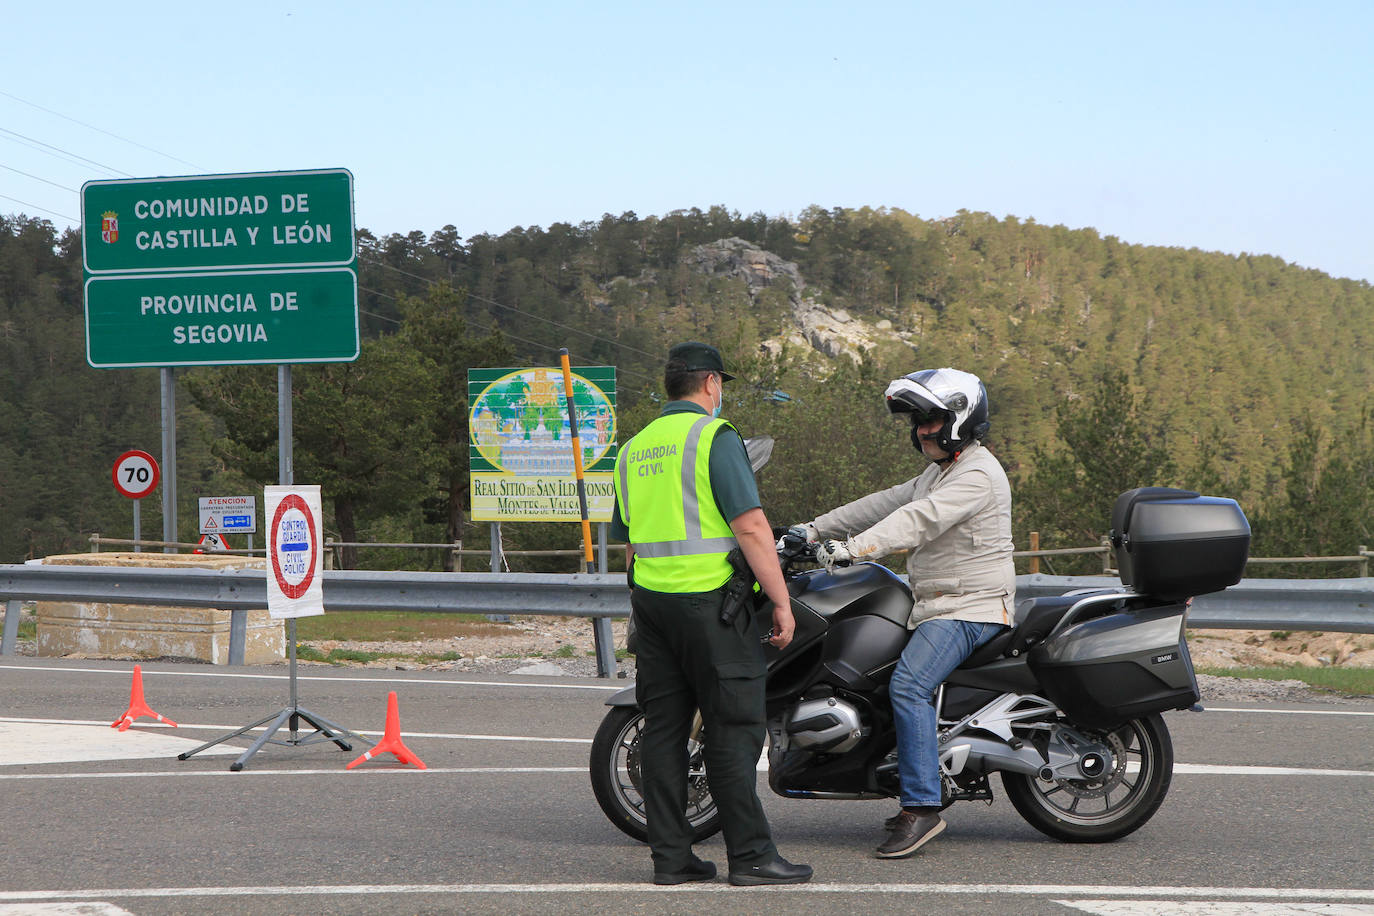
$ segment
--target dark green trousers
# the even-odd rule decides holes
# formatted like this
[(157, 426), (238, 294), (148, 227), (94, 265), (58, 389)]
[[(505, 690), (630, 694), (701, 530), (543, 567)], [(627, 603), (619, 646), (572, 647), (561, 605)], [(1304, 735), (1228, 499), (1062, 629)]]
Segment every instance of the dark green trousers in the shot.
[(637, 700), (646, 717), (640, 744), (641, 773), (649, 842), (656, 872), (676, 872), (690, 861), (692, 833), (684, 812), (687, 802), (688, 776), (687, 742), (696, 710), (701, 709), (705, 734), (704, 756), (709, 787), (719, 811), (731, 870), (771, 862), (777, 855), (757, 792), (757, 763), (765, 736), (764, 653), (750, 614), (745, 612), (729, 628), (718, 620), (724, 591), (670, 595), (636, 587), (631, 594), (636, 627)]

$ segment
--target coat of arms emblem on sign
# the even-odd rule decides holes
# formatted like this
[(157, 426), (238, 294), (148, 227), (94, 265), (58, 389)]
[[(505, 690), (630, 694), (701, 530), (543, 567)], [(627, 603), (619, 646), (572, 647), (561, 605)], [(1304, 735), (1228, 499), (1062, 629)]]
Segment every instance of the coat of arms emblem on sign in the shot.
[(102, 214), (101, 230), (101, 237), (103, 242), (111, 244), (116, 242), (118, 238), (118, 222), (117, 213), (112, 211), (107, 211)]

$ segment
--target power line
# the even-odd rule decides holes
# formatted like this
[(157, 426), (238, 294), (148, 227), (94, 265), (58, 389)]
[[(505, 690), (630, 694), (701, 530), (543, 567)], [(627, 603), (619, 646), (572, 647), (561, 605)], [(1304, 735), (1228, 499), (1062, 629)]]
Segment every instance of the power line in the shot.
[[(655, 360), (660, 358), (660, 354), (653, 354), (612, 339), (581, 329), (565, 325), (551, 319), (525, 311), (516, 307), (469, 292), (469, 298), (531, 318), (549, 323), (561, 329), (585, 335), (594, 339)], [(362, 259), (432, 286), (435, 281), (404, 270), (372, 257)]]
[(56, 146), (35, 139), (0, 126), (0, 131), (11, 136), (46, 149), (97, 167), (130, 178), (135, 177), (128, 173), (105, 164), (75, 154)]
[(72, 222), (79, 222), (78, 218), (64, 214), (6, 195), (0, 194), (0, 198), (6, 199), (24, 206), (52, 214)]
[(0, 163), (0, 167), (32, 179), (45, 183), (63, 190), (79, 193), (78, 190), (21, 170)]
[(14, 100), (81, 126), (169, 159), (192, 167), (205, 172), (204, 167), (111, 132), (16, 96), (11, 93), (0, 90), (0, 94)]
[[(538, 349), (551, 351), (558, 349), (548, 344), (528, 339), (512, 333), (507, 329), (493, 323), (487, 330), (492, 333), (499, 333), (504, 336)], [(651, 382), (656, 383), (656, 379), (636, 370), (625, 367), (617, 367), (617, 373), (625, 373), (647, 379)], [(365, 292), (395, 301), (399, 301), (398, 297), (359, 285), (359, 290)], [(368, 312), (362, 312), (376, 318), (400, 325), (404, 322)], [(433, 285), (434, 281), (411, 274), (406, 274)], [(492, 302), (492, 304), (501, 306), (501, 303)]]
[[(86, 164), (71, 156), (55, 153), (42, 149), (36, 144), (27, 142), (23, 140), (10, 137), (0, 137), (0, 139), (5, 139), (17, 144), (22, 145), (55, 158), (61, 159), (71, 164), (86, 168)], [(107, 168), (102, 171), (107, 175), (111, 174)]]
[[(610, 344), (621, 349), (641, 354), (652, 359), (655, 355), (639, 349), (585, 330), (569, 326), (553, 320), (489, 298), (469, 293), (469, 298), (498, 308), (505, 309), (523, 316), (546, 322), (564, 330), (585, 335), (595, 340)], [(361, 259), (379, 266), (392, 270), (402, 275), (421, 282), (429, 286), (435, 285), (435, 280), (418, 275), (394, 266), (378, 259), (370, 257), (365, 257)], [(514, 334), (503, 328), (498, 328), (501, 332), (512, 339), (536, 348), (552, 350), (558, 349), (550, 345), (525, 338)], [(79, 193), (73, 189), (29, 173), (1, 164), (3, 168), (62, 189)], [(1, 194), (0, 197), (62, 217), (69, 220), (76, 221), (73, 217), (68, 216)], [(380, 315), (360, 310), (360, 313), (379, 320), (390, 321), (398, 325), (403, 322)], [(360, 287), (363, 291), (382, 296), (396, 301), (394, 297), (378, 291)], [(648, 376), (622, 366), (622, 371), (655, 381)], [(32, 139), (0, 127), (0, 130), (21, 137), (26, 140)], [(1, 90), (0, 94), (9, 95)], [(42, 141), (31, 141), (37, 143)], [(96, 165), (100, 163), (91, 163)]]
[[(495, 300), (469, 292), (469, 299), (513, 312), (520, 315), (549, 323), (563, 330), (584, 335), (598, 341), (656, 360), (658, 355), (582, 329), (573, 327)], [(102, 129), (1, 90), (1, 95), (119, 140), (198, 169), (205, 170), (196, 164)], [(55, 153), (131, 178), (130, 174), (0, 126), (0, 131), (29, 144), (40, 146)], [(432, 286), (436, 284), (434, 280), (404, 270), (372, 257), (361, 259)], [(515, 335), (495, 324), (491, 330), (498, 330), (506, 336), (536, 348), (554, 350), (552, 346)], [(9, 170), (59, 188), (77, 193), (74, 189), (8, 166), (0, 166)], [(75, 218), (4, 195), (0, 197), (76, 222)], [(359, 310), (363, 314), (381, 320), (402, 324), (399, 320)], [(621, 370), (656, 383), (657, 379), (621, 366)], [(381, 292), (360, 287), (364, 291), (396, 300)]]

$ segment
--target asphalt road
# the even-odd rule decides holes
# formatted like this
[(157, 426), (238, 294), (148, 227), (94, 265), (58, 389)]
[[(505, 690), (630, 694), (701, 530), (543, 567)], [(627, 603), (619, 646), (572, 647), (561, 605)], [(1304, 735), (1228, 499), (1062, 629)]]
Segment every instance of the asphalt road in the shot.
[[(965, 803), (949, 809), (947, 833), (909, 860), (881, 861), (870, 855), (893, 803), (786, 800), (761, 790), (782, 854), (817, 869), (813, 883), (791, 888), (735, 889), (723, 881), (665, 889), (651, 886), (648, 851), (610, 826), (592, 797), (586, 772), (588, 750), (607, 695), (627, 682), (508, 676), (468, 676), (301, 667), (298, 705), (374, 738), (383, 728), (388, 691), (397, 691), (403, 740), (428, 768), (403, 767), (387, 754), (346, 771), (363, 747), (346, 752), (327, 742), (302, 746), (267, 745), (235, 774), (227, 766), (249, 742), (243, 737), (181, 762), (174, 755), (280, 710), (290, 702), (284, 667), (228, 669), (158, 663), (142, 666), (145, 695), (153, 709), (181, 724), (173, 730), (143, 720), (123, 734), (108, 727), (129, 705), (131, 663), (20, 658), (0, 660), (0, 788), (4, 801), (4, 860), (0, 867), (0, 916), (19, 912), (122, 913), (723, 913), (1293, 913), (1374, 914), (1374, 701), (1301, 707), (1241, 706), (1167, 715), (1178, 765), (1169, 798), (1150, 824), (1118, 843), (1091, 847), (1050, 841), (1024, 823), (1003, 797), (990, 806)], [(714, 837), (697, 850), (724, 867), (724, 846)], [(179, 738), (182, 744), (141, 758), (145, 744)]]

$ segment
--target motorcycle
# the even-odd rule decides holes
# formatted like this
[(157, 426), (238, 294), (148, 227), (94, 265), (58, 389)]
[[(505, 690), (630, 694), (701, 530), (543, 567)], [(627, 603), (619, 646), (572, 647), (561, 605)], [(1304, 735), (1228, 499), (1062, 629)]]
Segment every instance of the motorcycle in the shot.
[[(994, 773), (1018, 814), (1041, 833), (1061, 841), (1097, 843), (1118, 840), (1143, 826), (1158, 810), (1171, 786), (1173, 745), (1161, 712), (1195, 707), (1200, 697), (1183, 630), (1192, 598), (1239, 582), (1248, 555), (1250, 525), (1234, 500), (1150, 486), (1121, 494), (1113, 508), (1111, 538), (1123, 586), (1021, 600), (1012, 626), (975, 652), (947, 678), (936, 694), (943, 806), (966, 800), (992, 803)], [(796, 627), (793, 641), (782, 650), (765, 646), (769, 787), (782, 797), (810, 799), (871, 799), (899, 797), (895, 730), (887, 684), (910, 635), (906, 625), (914, 600), (905, 580), (871, 561), (833, 570), (816, 567), (815, 545), (808, 545), (800, 528), (780, 535), (777, 552), (788, 584)], [(631, 686), (611, 696), (591, 748), (590, 777), (596, 800), (613, 825), (639, 841), (647, 839), (638, 757), (644, 719)], [(686, 813), (697, 842), (720, 830), (719, 816), (710, 792), (701, 751), (710, 739), (698, 716), (688, 742), (689, 778)], [(754, 621), (771, 621), (771, 602), (755, 595)]]

